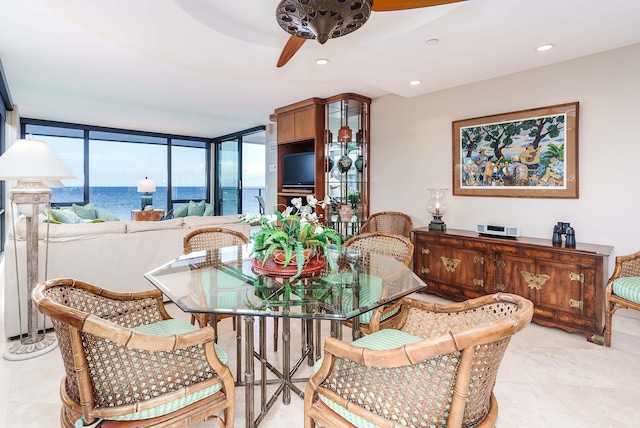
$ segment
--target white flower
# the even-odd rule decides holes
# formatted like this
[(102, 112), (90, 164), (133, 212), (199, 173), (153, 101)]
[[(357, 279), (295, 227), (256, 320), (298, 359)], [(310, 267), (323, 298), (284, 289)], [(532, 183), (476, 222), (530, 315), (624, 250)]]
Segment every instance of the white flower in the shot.
[(315, 234), (322, 234), (324, 230), (324, 228), (322, 226), (318, 225), (315, 230)]
[(319, 201), (314, 197), (315, 196), (310, 194), (306, 196), (306, 198), (308, 205), (315, 208), (316, 204)]
[(323, 209), (327, 206), (331, 204), (331, 197), (327, 194), (324, 199), (320, 204), (320, 205)]
[(288, 206), (282, 213), (282, 215), (286, 217), (287, 216), (291, 215), (292, 212), (294, 208), (292, 206)]
[[(302, 198), (300, 197), (296, 197), (298, 198), (293, 198), (291, 201), (292, 204), (295, 208), (300, 209), (302, 206)], [(288, 208), (290, 208), (289, 206)]]

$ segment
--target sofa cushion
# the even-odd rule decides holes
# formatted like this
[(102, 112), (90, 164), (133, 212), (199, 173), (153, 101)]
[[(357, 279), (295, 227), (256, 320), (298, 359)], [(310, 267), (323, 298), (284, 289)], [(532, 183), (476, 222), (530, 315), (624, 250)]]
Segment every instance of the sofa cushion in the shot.
[(128, 221), (124, 222), (126, 225), (126, 233), (133, 233), (151, 231), (157, 230), (180, 229), (183, 227), (183, 218), (178, 218), (165, 221)]
[(206, 204), (205, 200), (198, 201), (200, 202), (189, 201), (188, 206), (188, 210), (187, 215), (190, 216), (201, 216), (204, 214), (206, 207), (205, 203)]
[(96, 213), (96, 209), (92, 203), (89, 203), (84, 206), (72, 204), (72, 209), (79, 217), (83, 219), (92, 220), (97, 218)]
[(205, 209), (203, 215), (204, 216), (213, 216), (214, 213), (213, 206), (212, 204), (206, 203), (205, 205)]
[(184, 224), (186, 228), (192, 229), (210, 226), (211, 227), (225, 227), (225, 225), (236, 225), (244, 223), (239, 215), (227, 215), (225, 216), (210, 216), (196, 217), (192, 216), (184, 218)]

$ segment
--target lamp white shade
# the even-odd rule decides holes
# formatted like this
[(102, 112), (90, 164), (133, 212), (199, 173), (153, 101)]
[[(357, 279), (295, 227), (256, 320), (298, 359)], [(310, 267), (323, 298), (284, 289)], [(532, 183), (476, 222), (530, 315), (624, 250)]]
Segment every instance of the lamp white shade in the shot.
[(137, 191), (141, 193), (152, 193), (156, 191), (156, 184), (154, 179), (150, 179), (147, 178), (138, 180), (138, 184)]
[(6, 152), (0, 156), (0, 180), (23, 180), (27, 179), (40, 181), (49, 180), (57, 180), (72, 179), (76, 178), (74, 175), (47, 144), (41, 141), (20, 139), (10, 146)]

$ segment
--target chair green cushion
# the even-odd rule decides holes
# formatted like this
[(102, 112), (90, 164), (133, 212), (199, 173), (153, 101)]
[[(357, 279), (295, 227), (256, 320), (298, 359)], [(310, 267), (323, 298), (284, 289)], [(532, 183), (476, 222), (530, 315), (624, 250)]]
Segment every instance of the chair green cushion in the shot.
[(613, 281), (613, 293), (618, 296), (627, 300), (635, 303), (640, 304), (640, 277), (621, 277), (623, 278), (618, 278)]
[[(109, 419), (125, 421), (147, 419), (167, 414), (178, 410), (206, 397), (213, 395), (221, 389), (222, 385), (220, 382), (216, 384), (204, 389), (164, 404), (145, 410), (111, 418), (104, 418)], [(176, 319), (170, 319), (154, 323), (136, 327), (132, 330), (142, 333), (161, 336), (164, 335), (181, 334), (197, 330), (197, 328), (184, 320)], [(218, 357), (223, 364), (228, 364), (228, 357), (226, 353), (215, 344), (215, 351)]]
[[(367, 306), (379, 300), (382, 293), (382, 279), (375, 276), (364, 274), (360, 274), (360, 282), (361, 286), (360, 299), (360, 306)], [(353, 310), (353, 298), (352, 289), (346, 289), (343, 293), (342, 299), (343, 309), (347, 312)], [(373, 311), (369, 311), (359, 316), (359, 320), (360, 324), (369, 324), (373, 315)], [(400, 308), (399, 307), (382, 316), (381, 321), (386, 319), (398, 312)], [(343, 283), (351, 284), (352, 280), (352, 275), (348, 273), (347, 277), (343, 278)], [(342, 274), (333, 274), (337, 276)]]
[[(352, 342), (353, 346), (361, 347), (376, 350), (387, 350), (394, 349), (409, 344), (415, 343), (424, 339), (399, 330), (389, 329), (384, 329), (377, 332), (365, 336)], [(360, 428), (378, 428), (378, 426), (358, 416), (332, 401), (320, 393), (319, 398), (330, 408), (346, 420)], [(322, 359), (314, 365), (316, 371), (319, 369)]]

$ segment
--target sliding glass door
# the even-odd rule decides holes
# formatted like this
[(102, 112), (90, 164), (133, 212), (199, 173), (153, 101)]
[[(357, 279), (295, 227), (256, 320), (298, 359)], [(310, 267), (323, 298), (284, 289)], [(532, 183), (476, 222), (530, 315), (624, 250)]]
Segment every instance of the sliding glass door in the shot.
[(259, 214), (259, 197), (263, 198), (265, 191), (265, 127), (261, 126), (215, 139), (216, 151), (216, 214), (221, 215), (242, 214)]

